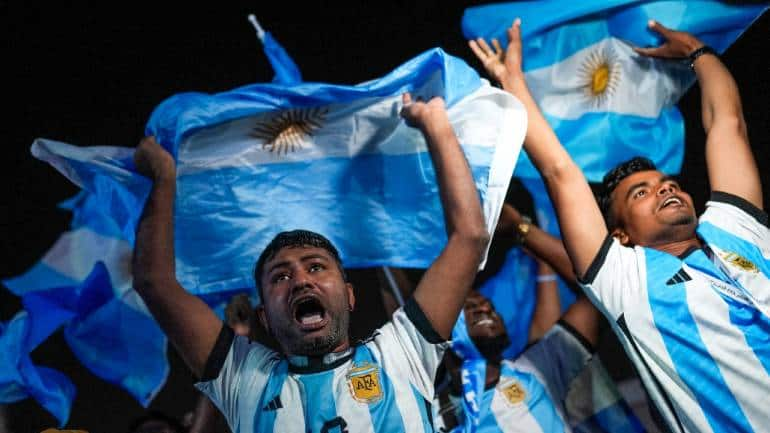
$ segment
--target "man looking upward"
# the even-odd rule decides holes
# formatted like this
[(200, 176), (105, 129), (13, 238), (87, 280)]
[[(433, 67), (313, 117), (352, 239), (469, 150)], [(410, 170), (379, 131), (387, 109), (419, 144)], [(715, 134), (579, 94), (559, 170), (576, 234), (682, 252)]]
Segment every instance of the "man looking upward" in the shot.
[(671, 429), (678, 432), (738, 432), (767, 431), (770, 421), (766, 398), (770, 393), (770, 233), (767, 214), (762, 210), (762, 192), (757, 168), (749, 145), (737, 84), (717, 56), (698, 39), (687, 33), (670, 30), (651, 20), (648, 26), (666, 40), (660, 47), (637, 49), (638, 54), (666, 59), (689, 58), (701, 89), (702, 121), (707, 136), (705, 154), (712, 194), (699, 221), (690, 197), (673, 179), (660, 173), (651, 162), (636, 157), (614, 169), (604, 178), (605, 193), (600, 197), (604, 218), (581, 171), (561, 145), (528, 91), (522, 66), (519, 20), (508, 30), (509, 43), (504, 56), (500, 48), (490, 49), (483, 40), (472, 41), (472, 47), (490, 73), (525, 104), (530, 119), (524, 147), (543, 177), (558, 216), (565, 246), (586, 294), (607, 317), (639, 371), (647, 389)]
[(347, 283), (337, 250), (321, 235), (305, 231), (284, 232), (275, 237), (258, 259), (254, 277), (263, 300), (257, 315), (280, 346), (280, 354), (243, 337), (235, 337), (203, 302), (186, 292), (176, 280), (174, 267), (173, 206), (175, 191), (175, 165), (172, 157), (151, 138), (142, 140), (134, 158), (138, 169), (154, 183), (138, 228), (134, 261), (134, 286), (194, 374), (203, 381), (198, 385), (224, 413), (233, 432), (432, 432), (430, 401), (433, 397), (433, 379), (445, 345), (476, 272), (488, 240), (478, 194), (467, 163), (447, 117), (443, 101), (436, 97), (427, 102), (414, 101), (405, 93), (401, 115), (410, 126), (418, 128), (425, 136), (435, 169), (447, 230), (447, 244), (419, 283), (412, 299), (366, 342), (354, 344), (348, 339), (348, 318), (356, 303), (352, 285)]

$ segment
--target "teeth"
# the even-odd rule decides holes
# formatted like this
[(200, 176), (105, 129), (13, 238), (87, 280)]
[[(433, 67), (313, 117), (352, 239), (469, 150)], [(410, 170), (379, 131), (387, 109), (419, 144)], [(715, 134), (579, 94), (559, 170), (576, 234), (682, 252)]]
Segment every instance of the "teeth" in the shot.
[(483, 319), (476, 322), (475, 325), (490, 325), (494, 322), (490, 319)]
[(300, 318), (301, 323), (304, 325), (313, 324), (321, 322), (323, 319), (320, 313), (312, 313), (312, 314), (306, 315)]
[(673, 197), (668, 199), (664, 202), (663, 207), (669, 206), (667, 205), (674, 203), (682, 205), (682, 201), (675, 197)]

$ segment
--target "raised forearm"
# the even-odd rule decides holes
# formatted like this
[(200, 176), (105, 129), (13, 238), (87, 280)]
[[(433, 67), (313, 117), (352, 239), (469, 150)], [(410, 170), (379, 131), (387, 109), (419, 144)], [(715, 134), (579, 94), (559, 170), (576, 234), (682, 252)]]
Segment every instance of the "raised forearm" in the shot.
[(538, 258), (547, 264), (569, 283), (574, 284), (576, 280), (573, 267), (562, 241), (539, 228), (532, 226), (524, 241), (524, 247)]
[(154, 182), (136, 232), (136, 243), (133, 266), (134, 284), (141, 296), (154, 296), (151, 292), (153, 287), (161, 286), (168, 287), (170, 282), (175, 281), (175, 264), (173, 228), (173, 207), (175, 192), (175, 178), (161, 178)]
[(425, 273), (414, 293), (414, 298), (440, 336), (448, 338), (472, 283), (489, 238), (486, 230), (482, 209), (469, 166), (449, 122), (446, 112), (438, 99), (433, 101), (432, 111), (423, 110), (422, 114), (414, 115), (426, 105), (413, 106), (407, 114), (408, 118), (414, 120), (427, 141), (436, 175), (447, 231), (447, 242), (439, 256)]
[(176, 280), (175, 268), (173, 216), (176, 178), (175, 164), (171, 156), (156, 143), (152, 137), (143, 139), (135, 154), (135, 163), (140, 173), (153, 180), (153, 184), (137, 227), (133, 260), (133, 285), (154, 317), (194, 374), (200, 377), (207, 359), (222, 327), (221, 322), (206, 304), (196, 297), (186, 292)]
[(726, 121), (733, 123), (740, 128), (740, 132), (745, 136), (745, 124), (743, 120), (743, 115), (739, 90), (734, 79), (723, 63), (716, 56), (707, 54), (698, 57), (694, 63), (694, 68), (701, 90), (702, 120), (705, 131), (708, 135), (715, 122)]
[(759, 208), (763, 208), (762, 191), (760, 177), (749, 142), (738, 87), (730, 72), (715, 55), (702, 55), (696, 59), (694, 67), (701, 88), (702, 100), (702, 118), (707, 137), (705, 152), (709, 179), (712, 190), (723, 191), (742, 197)]

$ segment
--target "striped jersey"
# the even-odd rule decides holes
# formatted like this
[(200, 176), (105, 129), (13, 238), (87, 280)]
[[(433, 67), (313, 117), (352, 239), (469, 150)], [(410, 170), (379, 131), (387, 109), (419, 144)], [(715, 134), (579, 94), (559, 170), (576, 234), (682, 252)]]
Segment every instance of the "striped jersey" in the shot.
[(236, 337), (225, 327), (209, 358), (203, 378), (196, 386), (221, 409), (233, 433), (273, 432), (282, 433), (429, 432), (433, 432), (431, 403), (434, 395), (433, 380), (446, 345), (432, 328), (416, 302), (411, 300), (366, 342), (353, 346), (346, 352), (328, 354), (321, 359), (302, 357), (285, 357), (256, 342), (248, 342), (244, 337)]
[[(598, 357), (593, 356), (580, 336), (565, 323), (561, 322), (556, 325), (539, 341), (514, 360), (504, 360), (501, 364), (500, 378), (495, 385), (485, 390), (480, 403), (481, 420), (475, 431), (479, 433), (542, 433), (585, 432), (643, 432), (639, 422), (619, 395), (612, 380), (605, 371)], [(451, 431), (462, 432), (464, 420), (460, 396), (450, 396), (449, 404), (440, 408), (439, 413), (453, 410), (455, 418), (461, 425)], [(438, 431), (448, 431), (441, 416), (435, 416)]]
[(647, 390), (672, 430), (678, 432), (770, 432), (770, 318), (770, 233), (767, 214), (737, 196), (714, 191), (695, 231), (703, 246), (678, 257), (649, 248), (639, 247), (627, 248), (609, 236), (582, 281), (587, 294), (608, 318), (638, 370)]

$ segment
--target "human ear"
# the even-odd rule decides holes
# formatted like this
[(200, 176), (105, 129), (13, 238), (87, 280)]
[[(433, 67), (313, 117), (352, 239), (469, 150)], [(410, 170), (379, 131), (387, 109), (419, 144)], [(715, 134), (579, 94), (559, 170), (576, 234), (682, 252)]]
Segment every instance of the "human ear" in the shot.
[(628, 235), (623, 229), (619, 228), (615, 228), (612, 232), (612, 236), (616, 238), (623, 246), (628, 246), (630, 242), (630, 239)]
[(353, 285), (349, 283), (345, 283), (348, 294), (348, 307), (350, 312), (354, 311), (355, 305), (355, 297), (353, 287)]

